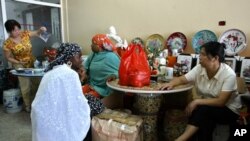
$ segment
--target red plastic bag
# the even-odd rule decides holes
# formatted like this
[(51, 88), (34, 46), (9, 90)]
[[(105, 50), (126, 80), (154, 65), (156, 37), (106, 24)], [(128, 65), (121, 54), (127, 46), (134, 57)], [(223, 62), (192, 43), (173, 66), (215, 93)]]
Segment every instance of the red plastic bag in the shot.
[(117, 47), (117, 52), (120, 57), (122, 57), (126, 51), (126, 49), (119, 47), (118, 49)]
[(119, 69), (119, 84), (121, 85), (138, 87), (142, 87), (150, 84), (150, 68), (147, 59), (147, 57), (143, 49), (142, 49), (141, 45), (135, 44), (130, 44), (127, 50), (123, 55), (121, 59), (121, 61)]

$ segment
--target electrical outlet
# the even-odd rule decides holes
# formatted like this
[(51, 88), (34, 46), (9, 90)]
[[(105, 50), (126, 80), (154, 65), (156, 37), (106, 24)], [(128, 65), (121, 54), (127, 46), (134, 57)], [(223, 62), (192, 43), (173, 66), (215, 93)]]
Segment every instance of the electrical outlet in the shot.
[(221, 26), (225, 26), (226, 25), (226, 21), (219, 21), (218, 25)]

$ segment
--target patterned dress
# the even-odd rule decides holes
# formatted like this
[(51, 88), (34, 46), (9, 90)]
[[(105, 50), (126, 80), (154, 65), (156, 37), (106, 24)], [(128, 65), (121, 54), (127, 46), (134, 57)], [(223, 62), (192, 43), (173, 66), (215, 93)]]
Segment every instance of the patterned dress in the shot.
[(30, 36), (29, 31), (25, 31), (21, 32), (21, 42), (19, 43), (14, 42), (14, 41), (9, 38), (4, 42), (3, 50), (8, 50), (12, 53), (14, 58), (19, 61), (26, 62), (28, 62), (22, 66), (26, 68), (33, 67), (34, 60), (35, 60), (33, 55), (32, 54), (32, 46), (30, 40)]

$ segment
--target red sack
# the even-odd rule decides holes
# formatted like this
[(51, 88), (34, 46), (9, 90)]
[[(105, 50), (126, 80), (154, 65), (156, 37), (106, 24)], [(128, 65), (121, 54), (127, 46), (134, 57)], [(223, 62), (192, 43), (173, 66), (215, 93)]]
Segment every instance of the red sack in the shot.
[(120, 47), (118, 49), (117, 47), (117, 52), (120, 57), (124, 56), (123, 55), (126, 51), (127, 50)]
[(148, 63), (146, 54), (145, 53), (140, 44), (130, 44), (128, 47), (127, 51), (124, 53), (121, 59), (121, 61), (119, 69), (119, 84), (122, 85), (129, 86), (142, 87), (150, 84), (150, 68)]

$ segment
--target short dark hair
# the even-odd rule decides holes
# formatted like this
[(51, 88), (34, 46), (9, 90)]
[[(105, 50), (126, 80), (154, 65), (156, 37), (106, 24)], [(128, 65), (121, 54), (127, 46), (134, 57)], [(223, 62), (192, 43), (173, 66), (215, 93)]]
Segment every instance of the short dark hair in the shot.
[(210, 41), (212, 42), (205, 43), (205, 44), (200, 47), (203, 48), (204, 48), (207, 55), (209, 55), (213, 57), (218, 56), (219, 58), (219, 62), (224, 62), (225, 60), (225, 53), (226, 45), (224, 43), (220, 43), (215, 41)]
[(9, 33), (15, 29), (15, 25), (16, 26), (20, 29), (21, 29), (21, 25), (15, 20), (11, 19), (9, 21), (8, 19), (5, 23), (5, 27), (7, 32)]

